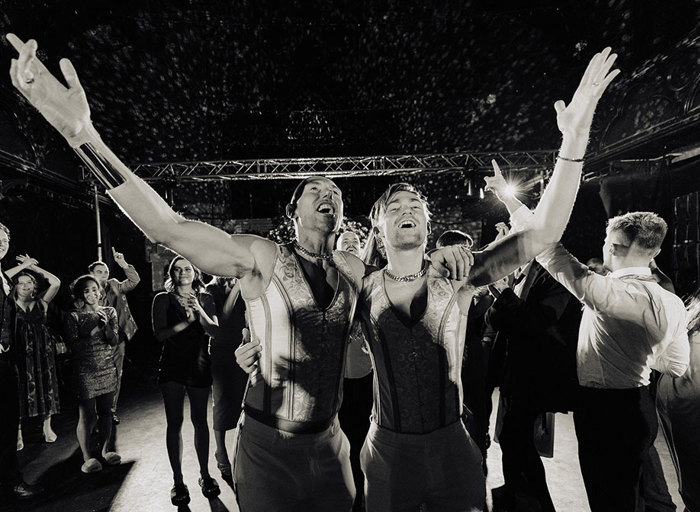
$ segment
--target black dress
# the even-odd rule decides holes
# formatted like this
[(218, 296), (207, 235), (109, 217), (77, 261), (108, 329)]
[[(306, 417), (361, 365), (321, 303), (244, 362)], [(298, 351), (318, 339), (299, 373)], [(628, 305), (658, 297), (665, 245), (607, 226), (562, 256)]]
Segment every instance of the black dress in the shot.
[[(164, 340), (158, 367), (158, 383), (174, 382), (193, 387), (209, 387), (212, 383), (210, 364), (210, 358), (208, 353), (209, 343), (209, 338), (198, 320), (188, 325), (186, 329)], [(157, 301), (167, 300), (166, 313), (167, 326), (172, 326), (187, 319), (184, 307), (179, 303), (177, 294), (166, 292), (161, 292), (154, 297), (154, 307)], [(201, 306), (210, 316), (214, 314), (214, 305), (211, 296), (207, 294), (200, 294), (199, 299)]]

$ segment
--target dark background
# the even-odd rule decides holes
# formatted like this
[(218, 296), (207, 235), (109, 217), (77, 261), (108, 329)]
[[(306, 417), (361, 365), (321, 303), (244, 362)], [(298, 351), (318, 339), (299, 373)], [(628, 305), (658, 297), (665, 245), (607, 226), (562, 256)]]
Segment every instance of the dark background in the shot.
[[(606, 217), (625, 211), (645, 208), (663, 214), (671, 228), (659, 265), (670, 274), (674, 272), (673, 244), (698, 241), (677, 236), (673, 199), (700, 189), (697, 156), (676, 164), (670, 155), (698, 144), (698, 0), (652, 1), (450, 1), (442, 2), (356, 1), (205, 1), (44, 2), (0, 0), (0, 31), (38, 39), (41, 59), (57, 74), (59, 58), (71, 57), (86, 91), (95, 125), (114, 151), (128, 164), (211, 160), (557, 149), (560, 139), (552, 106), (558, 98), (568, 101), (591, 55), (608, 45), (619, 53), (618, 66), (624, 71), (599, 104), (582, 189), (564, 241), (581, 260), (600, 255)], [(64, 281), (56, 306), (67, 309), (71, 303), (66, 285), (96, 259), (95, 215), (89, 183), (83, 180), (79, 160), (53, 130), (12, 88), (7, 74), (0, 78), (0, 221), (12, 230), (11, 249), (2, 268), (11, 266), (17, 253), (28, 253)], [(172, 189), (174, 208), (225, 228), (229, 219), (278, 218), (296, 183), (291, 180), (242, 181), (196, 184), (175, 180), (153, 182), (156, 190)], [(101, 204), (106, 262), (111, 263), (111, 246), (122, 252), (142, 275), (143, 283), (128, 296), (140, 330), (128, 349), (132, 361), (148, 372), (159, 350), (150, 334), (151, 267), (144, 237), (108, 199)], [(467, 198), (463, 173), (411, 175), (433, 202), (435, 232), (476, 222), (483, 243), (493, 239), (495, 222), (505, 219), (505, 210), (493, 197)], [(403, 176), (339, 179), (349, 217), (360, 219), (387, 185)], [(681, 274), (684, 295), (697, 286), (697, 267)], [(14, 51), (3, 41), (0, 58), (8, 67)], [(536, 189), (522, 193), (527, 203), (537, 199)], [(118, 266), (110, 264), (114, 277), (123, 277)]]

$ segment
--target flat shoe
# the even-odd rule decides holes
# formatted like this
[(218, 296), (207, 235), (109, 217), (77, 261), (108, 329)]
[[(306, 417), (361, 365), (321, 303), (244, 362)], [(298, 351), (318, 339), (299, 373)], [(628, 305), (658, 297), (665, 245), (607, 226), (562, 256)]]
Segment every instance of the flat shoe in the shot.
[(98, 460), (94, 458), (90, 458), (81, 466), (81, 470), (84, 474), (98, 472), (102, 470), (102, 464)]
[(118, 465), (121, 463), (121, 459), (120, 455), (115, 452), (111, 452), (104, 453), (103, 457), (106, 463), (111, 466), (114, 465)]
[(171, 503), (175, 506), (180, 506), (187, 505), (190, 501), (190, 497), (189, 492), (187, 486), (183, 483), (177, 484), (172, 487), (170, 495), (171, 497)]
[(202, 490), (202, 494), (209, 499), (219, 496), (220, 493), (220, 489), (216, 480), (210, 477), (205, 477), (207, 478), (200, 477), (198, 482)]
[(55, 432), (51, 430), (48, 431), (44, 430), (43, 435), (44, 441), (47, 443), (52, 443), (56, 442), (57, 438), (57, 436)]

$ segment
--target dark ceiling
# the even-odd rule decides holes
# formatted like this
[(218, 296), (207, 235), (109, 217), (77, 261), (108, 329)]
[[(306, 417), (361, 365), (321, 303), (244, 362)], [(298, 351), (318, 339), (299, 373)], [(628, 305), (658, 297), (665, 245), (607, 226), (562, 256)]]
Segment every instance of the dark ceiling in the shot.
[[(523, 150), (556, 148), (559, 138), (551, 105), (559, 98), (568, 100), (590, 56), (608, 44), (620, 53), (619, 66), (629, 72), (654, 55), (667, 51), (697, 25), (700, 1), (591, 0), (407, 2), (395, 0), (364, 2), (357, 0), (207, 2), (136, 1), (104, 2), (1, 0), (0, 30), (38, 39), (42, 59), (55, 71), (60, 57), (71, 58), (86, 89), (96, 125), (110, 145), (127, 162), (215, 160), (221, 159), (451, 152), (469, 150)], [(21, 102), (6, 77), (0, 83), (5, 105), (14, 106), (24, 138), (55, 167), (68, 157), (61, 141)], [(4, 43), (0, 57), (9, 65), (11, 49)]]

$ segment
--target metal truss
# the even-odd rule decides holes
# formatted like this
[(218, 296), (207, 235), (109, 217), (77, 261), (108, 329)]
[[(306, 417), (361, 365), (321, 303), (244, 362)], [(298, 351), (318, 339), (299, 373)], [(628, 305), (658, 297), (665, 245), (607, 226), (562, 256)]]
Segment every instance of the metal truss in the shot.
[(275, 179), (296, 179), (317, 175), (322, 175), (333, 178), (365, 177), (430, 172), (444, 172), (487, 173), (492, 170), (491, 160), (495, 159), (502, 170), (517, 171), (537, 171), (553, 169), (557, 153), (554, 149), (522, 152), (477, 152), (446, 154), (406, 155), (355, 157), (266, 159), (252, 160), (234, 160), (202, 162), (185, 162), (138, 164), (132, 167), (135, 173), (146, 181), (159, 181), (164, 180), (185, 181)]

